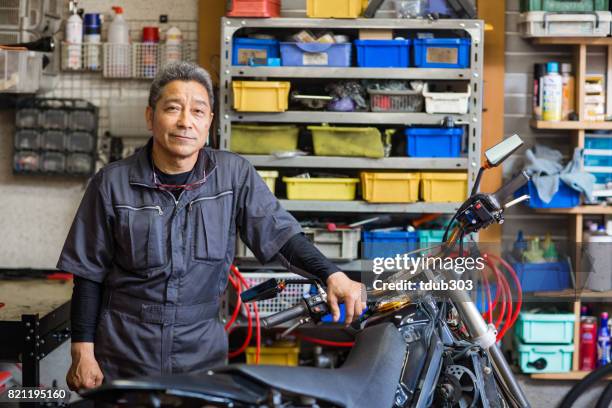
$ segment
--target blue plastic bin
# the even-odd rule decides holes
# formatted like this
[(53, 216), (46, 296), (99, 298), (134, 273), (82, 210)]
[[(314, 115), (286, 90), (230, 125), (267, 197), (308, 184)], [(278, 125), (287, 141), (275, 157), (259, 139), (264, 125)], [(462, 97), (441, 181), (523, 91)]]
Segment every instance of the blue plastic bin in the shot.
[(357, 65), (360, 67), (389, 67), (404, 68), (409, 66), (409, 52), (410, 40), (355, 40), (355, 45), (357, 56)]
[(407, 155), (411, 157), (459, 157), (461, 152), (461, 144), (464, 131), (463, 128), (455, 127), (457, 128), (406, 128), (405, 133), (407, 140)]
[(612, 167), (612, 156), (587, 155), (585, 155), (584, 158), (584, 166), (589, 166), (608, 167)]
[(585, 139), (585, 149), (605, 149), (609, 150), (612, 149), (612, 136), (598, 137), (593, 135), (591, 136), (586, 135)]
[(560, 345), (523, 344), (519, 342), (518, 348), (520, 369), (524, 373), (551, 373), (567, 372), (571, 371), (572, 357), (574, 349), (574, 344)]
[(573, 341), (574, 333), (575, 315), (572, 313), (540, 313), (520, 312), (516, 327), (516, 335), (523, 343), (530, 344), (571, 344)]
[(578, 206), (580, 202), (580, 192), (571, 188), (561, 181), (559, 184), (559, 188), (557, 192), (549, 203), (544, 203), (540, 198), (532, 181), (530, 180), (529, 182), (515, 193), (515, 197), (519, 197), (527, 193), (530, 197), (528, 204), (531, 208), (572, 208)]
[(612, 173), (608, 172), (601, 173), (599, 172), (591, 172), (595, 177), (595, 184), (607, 184), (607, 183), (612, 181)]
[(470, 52), (471, 40), (463, 38), (429, 38), (427, 39), (417, 39), (413, 40), (414, 50), (414, 66), (421, 68), (467, 68), (470, 64)]
[(352, 43), (340, 43), (336, 44), (326, 43), (308, 43), (280, 42), (281, 62), (283, 66), (322, 66), (349, 67), (351, 64), (351, 57)]
[(418, 248), (418, 236), (417, 232), (398, 231), (364, 231), (362, 234), (362, 257), (366, 259), (372, 259), (381, 257), (386, 258), (393, 258), (397, 255), (402, 255)]
[(266, 65), (269, 58), (279, 58), (279, 42), (276, 40), (266, 39), (236, 38), (233, 40), (232, 63), (234, 65), (249, 65), (248, 61), (252, 57), (258, 64), (256, 65)]
[(517, 274), (523, 292), (559, 291), (572, 287), (572, 283), (570, 267), (567, 261), (537, 263), (521, 263), (515, 261), (511, 263)]

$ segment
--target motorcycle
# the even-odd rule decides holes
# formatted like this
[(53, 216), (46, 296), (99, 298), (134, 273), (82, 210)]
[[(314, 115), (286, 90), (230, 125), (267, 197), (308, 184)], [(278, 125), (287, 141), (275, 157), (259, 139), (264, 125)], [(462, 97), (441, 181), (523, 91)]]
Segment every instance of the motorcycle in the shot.
[[(358, 330), (353, 347), (343, 365), (337, 369), (236, 364), (212, 370), (202, 375), (178, 375), (116, 380), (83, 394), (84, 402), (93, 401), (111, 406), (150, 407), (341, 407), (368, 408), (376, 407), (413, 408), (434, 407), (530, 408), (529, 403), (497, 344), (495, 326), (487, 324), (466, 290), (391, 290), (388, 285), (381, 289), (369, 289), (367, 293), (367, 311), (352, 325)], [(523, 172), (493, 194), (479, 193), (478, 189), (483, 172), (500, 164), (524, 143), (515, 135), (486, 151), (486, 162), (479, 172), (470, 196), (459, 208), (448, 225), (443, 243), (436, 251), (438, 257), (455, 256), (458, 241), (461, 255), (464, 235), (478, 231), (495, 223), (504, 223), (504, 210), (530, 197), (522, 196), (507, 203), (502, 204), (529, 180)], [(303, 298), (299, 304), (260, 320), (263, 327), (273, 327), (296, 320), (295, 326), (307, 321), (317, 322), (329, 312), (324, 285), (315, 281), (316, 293)], [(421, 268), (417, 270), (391, 271), (385, 283), (449, 282), (461, 280), (461, 276), (452, 268)], [(277, 297), (287, 283), (272, 279), (241, 293), (244, 303)]]

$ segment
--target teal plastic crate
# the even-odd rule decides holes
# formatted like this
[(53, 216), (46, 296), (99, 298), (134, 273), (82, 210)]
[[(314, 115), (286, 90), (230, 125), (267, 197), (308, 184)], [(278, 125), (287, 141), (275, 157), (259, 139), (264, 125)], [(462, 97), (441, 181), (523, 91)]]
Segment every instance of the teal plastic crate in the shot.
[(571, 313), (548, 314), (542, 313), (537, 313), (521, 312), (519, 316), (516, 328), (516, 335), (523, 343), (530, 344), (569, 344), (573, 342), (575, 315)]
[(574, 350), (574, 345), (541, 345), (525, 344), (519, 343), (518, 347), (519, 361), (520, 368), (523, 373), (556, 373), (567, 372), (571, 371), (572, 357)]
[(577, 12), (608, 11), (609, 5), (609, 0), (521, 0), (521, 12), (537, 11), (558, 12)]
[(436, 230), (430, 229), (428, 230), (418, 230), (419, 244), (421, 248), (426, 248), (442, 242), (445, 230)]

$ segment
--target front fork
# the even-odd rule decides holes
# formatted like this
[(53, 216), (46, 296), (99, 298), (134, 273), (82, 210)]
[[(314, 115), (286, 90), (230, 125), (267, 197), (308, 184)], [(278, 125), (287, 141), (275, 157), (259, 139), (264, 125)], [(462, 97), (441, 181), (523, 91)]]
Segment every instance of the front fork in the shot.
[[(501, 350), (496, 344), (495, 337), (495, 333), (492, 328), (488, 326), (467, 292), (460, 290), (449, 291), (448, 296), (452, 301), (474, 342), (481, 345), (488, 353), (492, 362), (494, 372), (500, 386), (507, 400), (511, 402), (514, 407), (519, 408), (531, 408), (522, 389), (516, 380)], [(457, 279), (453, 276), (448, 279)], [(454, 274), (450, 271), (449, 275)]]

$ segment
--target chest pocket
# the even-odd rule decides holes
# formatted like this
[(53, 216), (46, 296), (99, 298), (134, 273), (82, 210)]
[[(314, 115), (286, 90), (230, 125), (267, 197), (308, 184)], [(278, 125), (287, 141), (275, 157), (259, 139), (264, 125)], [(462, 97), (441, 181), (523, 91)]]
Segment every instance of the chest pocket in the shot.
[(210, 197), (201, 197), (194, 200), (189, 204), (189, 218), (192, 228), (193, 236), (191, 237), (192, 247), (192, 259), (197, 262), (210, 261), (216, 261), (224, 259), (227, 252), (232, 218), (232, 191), (226, 191)]
[(115, 205), (119, 222), (117, 234), (117, 262), (124, 268), (146, 276), (152, 270), (167, 265), (167, 253), (164, 229), (164, 213), (161, 207), (153, 205), (141, 206)]

